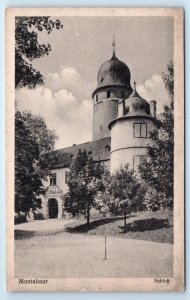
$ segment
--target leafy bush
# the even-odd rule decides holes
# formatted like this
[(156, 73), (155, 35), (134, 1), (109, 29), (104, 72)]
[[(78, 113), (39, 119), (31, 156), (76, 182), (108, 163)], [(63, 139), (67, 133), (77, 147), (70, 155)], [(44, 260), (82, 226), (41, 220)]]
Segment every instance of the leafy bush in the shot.
[(14, 222), (15, 226), (17, 224), (19, 224), (27, 222), (26, 218), (26, 214), (20, 213), (21, 214), (17, 213), (16, 213), (14, 217)]
[(39, 212), (36, 213), (35, 211), (33, 214), (33, 219), (36, 220), (43, 220), (44, 218), (44, 217), (43, 213)]

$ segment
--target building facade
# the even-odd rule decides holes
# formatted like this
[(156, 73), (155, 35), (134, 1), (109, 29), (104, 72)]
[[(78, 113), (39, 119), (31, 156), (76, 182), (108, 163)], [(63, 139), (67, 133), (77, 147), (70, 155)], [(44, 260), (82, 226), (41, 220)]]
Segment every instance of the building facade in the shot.
[(52, 155), (56, 157), (56, 163), (50, 163), (50, 168), (52, 175), (48, 182), (44, 183), (47, 189), (45, 196), (41, 200), (41, 210), (44, 218), (62, 218), (64, 209), (64, 194), (68, 191), (67, 180), (68, 180), (69, 168), (72, 158), (76, 156), (79, 149), (84, 149), (93, 156), (94, 161), (100, 161), (105, 163), (110, 169), (113, 172), (122, 165), (129, 164), (130, 168), (137, 170), (140, 163), (148, 159), (147, 154), (147, 147), (152, 143), (149, 137), (149, 132), (157, 129), (158, 123), (156, 116), (156, 101), (150, 101), (150, 103), (141, 97), (137, 92), (135, 82), (132, 90), (131, 84), (131, 75), (128, 66), (117, 58), (115, 52), (115, 44), (113, 41), (113, 54), (110, 60), (103, 63), (99, 69), (97, 79), (97, 87), (92, 94), (93, 104), (93, 137), (92, 141), (58, 150), (53, 151)]

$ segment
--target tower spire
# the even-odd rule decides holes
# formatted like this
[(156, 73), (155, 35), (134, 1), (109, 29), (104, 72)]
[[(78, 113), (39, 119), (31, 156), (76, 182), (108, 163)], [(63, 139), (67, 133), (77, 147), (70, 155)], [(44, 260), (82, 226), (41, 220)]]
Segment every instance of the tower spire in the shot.
[(113, 52), (112, 59), (115, 58), (116, 58), (115, 51), (116, 44), (115, 40), (115, 36), (113, 33), (113, 40), (112, 44), (113, 48)]

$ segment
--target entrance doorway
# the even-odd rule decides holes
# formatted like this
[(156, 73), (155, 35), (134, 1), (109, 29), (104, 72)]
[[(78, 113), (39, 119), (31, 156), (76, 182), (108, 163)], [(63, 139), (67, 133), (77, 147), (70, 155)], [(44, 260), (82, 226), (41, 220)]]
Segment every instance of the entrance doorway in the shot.
[(48, 200), (49, 216), (50, 219), (55, 218), (59, 217), (58, 216), (58, 203), (56, 199), (54, 198)]

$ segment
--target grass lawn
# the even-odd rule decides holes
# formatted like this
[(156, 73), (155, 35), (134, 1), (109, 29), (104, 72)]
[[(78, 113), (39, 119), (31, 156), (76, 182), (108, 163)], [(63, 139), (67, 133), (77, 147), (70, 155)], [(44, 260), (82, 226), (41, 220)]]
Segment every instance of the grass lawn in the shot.
[(140, 212), (132, 214), (127, 217), (127, 227), (124, 231), (124, 221), (122, 216), (109, 218), (91, 220), (90, 230), (88, 230), (86, 225), (85, 220), (80, 220), (69, 223), (66, 228), (67, 232), (74, 233), (80, 233), (94, 235), (103, 235), (120, 237), (130, 239), (135, 239), (144, 240), (163, 243), (173, 243), (173, 212), (166, 210), (167, 211), (149, 212)]

